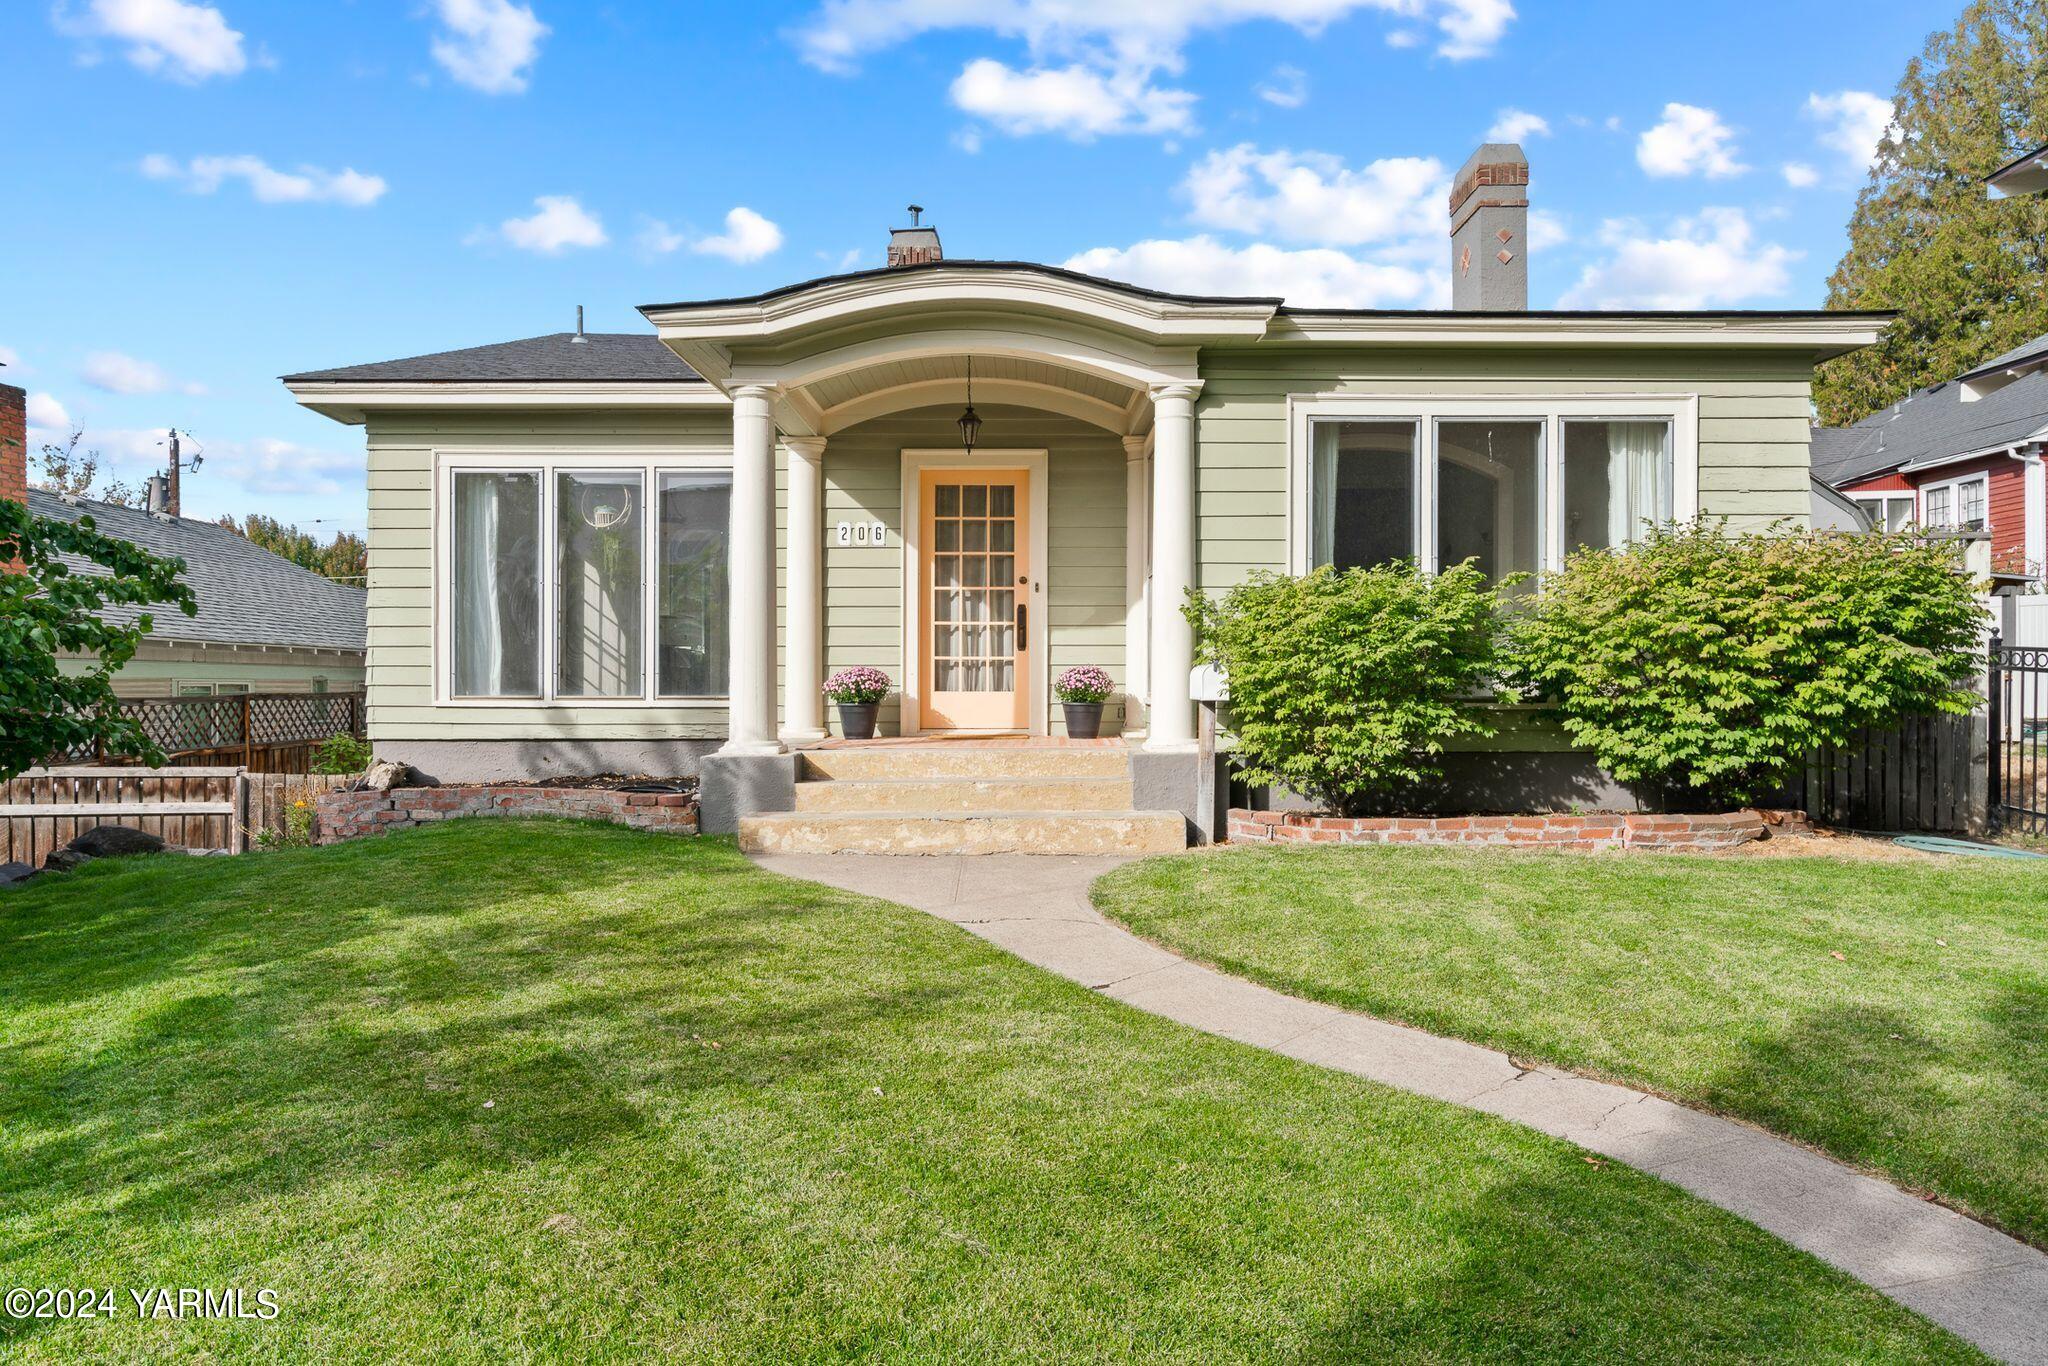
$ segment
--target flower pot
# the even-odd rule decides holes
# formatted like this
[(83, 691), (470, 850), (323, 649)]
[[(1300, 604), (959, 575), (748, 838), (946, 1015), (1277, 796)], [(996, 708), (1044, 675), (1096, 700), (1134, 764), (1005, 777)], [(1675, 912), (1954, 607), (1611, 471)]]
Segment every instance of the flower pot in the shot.
[(1100, 733), (1104, 702), (1062, 702), (1067, 735), (1071, 738), (1082, 739), (1098, 738)]
[(838, 708), (843, 735), (848, 739), (871, 739), (875, 735), (880, 703), (839, 703)]

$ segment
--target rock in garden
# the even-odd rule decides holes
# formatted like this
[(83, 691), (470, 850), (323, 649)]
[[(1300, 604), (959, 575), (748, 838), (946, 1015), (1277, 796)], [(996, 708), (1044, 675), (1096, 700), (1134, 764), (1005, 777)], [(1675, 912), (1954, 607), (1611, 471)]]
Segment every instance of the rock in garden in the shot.
[(91, 860), (92, 855), (68, 847), (55, 850), (48, 854), (43, 865), (45, 871), (58, 872), (68, 872)]
[(166, 844), (160, 836), (129, 827), (114, 825), (102, 825), (89, 830), (75, 837), (67, 847), (89, 857), (110, 857), (162, 852)]
[(383, 792), (411, 785), (412, 773), (410, 766), (393, 760), (384, 759), (375, 761), (365, 772), (357, 789)]
[(23, 882), (34, 876), (36, 871), (32, 865), (17, 861), (0, 864), (0, 887), (7, 886)]

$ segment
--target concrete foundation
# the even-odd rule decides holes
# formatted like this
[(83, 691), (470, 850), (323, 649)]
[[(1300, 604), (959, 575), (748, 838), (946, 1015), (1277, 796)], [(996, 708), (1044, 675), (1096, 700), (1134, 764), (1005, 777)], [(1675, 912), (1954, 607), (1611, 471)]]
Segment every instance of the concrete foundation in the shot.
[(431, 780), (444, 784), (541, 781), (553, 778), (616, 774), (669, 778), (698, 777), (703, 757), (719, 748), (718, 740), (585, 740), (564, 738), (535, 740), (411, 740), (374, 742), (376, 757), (410, 764)]
[(1153, 752), (1135, 749), (1129, 752), (1134, 806), (1141, 810), (1178, 810), (1188, 822), (1188, 842), (1196, 843), (1203, 832), (1219, 838), (1225, 827), (1231, 789), (1227, 755), (1215, 755), (1214, 807), (1206, 822), (1199, 819), (1198, 798), (1199, 755), (1195, 752)]
[(708, 835), (737, 833), (741, 817), (794, 811), (799, 757), (792, 753), (773, 755), (733, 755), (714, 753), (703, 756), (699, 770), (699, 828)]

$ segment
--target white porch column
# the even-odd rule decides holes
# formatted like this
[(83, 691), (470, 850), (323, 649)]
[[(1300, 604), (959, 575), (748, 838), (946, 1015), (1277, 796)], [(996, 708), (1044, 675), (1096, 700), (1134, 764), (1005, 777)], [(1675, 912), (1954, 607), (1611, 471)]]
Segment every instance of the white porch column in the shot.
[(1126, 594), (1125, 663), (1127, 708), (1139, 714), (1125, 716), (1124, 734), (1129, 738), (1146, 732), (1149, 690), (1150, 622), (1148, 598), (1150, 582), (1149, 527), (1150, 500), (1149, 435), (1127, 435), (1122, 439), (1126, 454)]
[(1195, 382), (1156, 386), (1152, 391), (1154, 407), (1151, 585), (1148, 596), (1151, 624), (1149, 725), (1146, 750), (1187, 750), (1195, 744), (1194, 711), (1187, 679), (1193, 664), (1193, 632), (1181, 611), (1195, 578), (1194, 508), (1194, 400), (1201, 386)]
[(789, 465), (786, 629), (783, 652), (784, 683), (782, 740), (797, 745), (825, 739), (822, 689), (822, 548), (823, 542), (822, 459), (827, 439), (820, 437), (784, 437), (783, 444), (791, 453)]
[(730, 620), (729, 737), (721, 752), (735, 754), (774, 754), (784, 749), (776, 738), (774, 710), (776, 585), (774, 544), (775, 432), (771, 406), (772, 388), (744, 384), (733, 389), (733, 477), (729, 563)]

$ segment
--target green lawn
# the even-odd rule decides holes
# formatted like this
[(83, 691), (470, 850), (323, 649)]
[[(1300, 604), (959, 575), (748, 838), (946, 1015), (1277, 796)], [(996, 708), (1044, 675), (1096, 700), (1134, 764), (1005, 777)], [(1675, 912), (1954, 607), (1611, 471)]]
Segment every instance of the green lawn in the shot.
[(276, 1322), (0, 1322), (0, 1356), (132, 1358), (169, 1352), (290, 1359), (713, 1357), (1554, 1358), (1569, 1356), (1945, 1359), (1969, 1355), (1957, 1342), (1841, 1275), (1673, 1188), (1512, 1126), (1182, 1029), (1041, 973), (942, 922), (905, 909), (759, 873), (720, 840), (685, 841), (585, 824), (465, 821), (336, 848), (219, 859), (102, 862), (0, 900), (0, 1285), (268, 1287), (283, 1307)]
[(1885, 863), (1813, 858), (1594, 857), (1524, 852), (1352, 848), (1317, 850), (1244, 849), (1131, 865), (1096, 884), (1097, 903), (1140, 933), (1201, 959), (1288, 991), (1651, 1089), (1762, 1124), (1969, 1210), (2040, 1246), (2048, 1239), (2048, 865), (1962, 858)]

